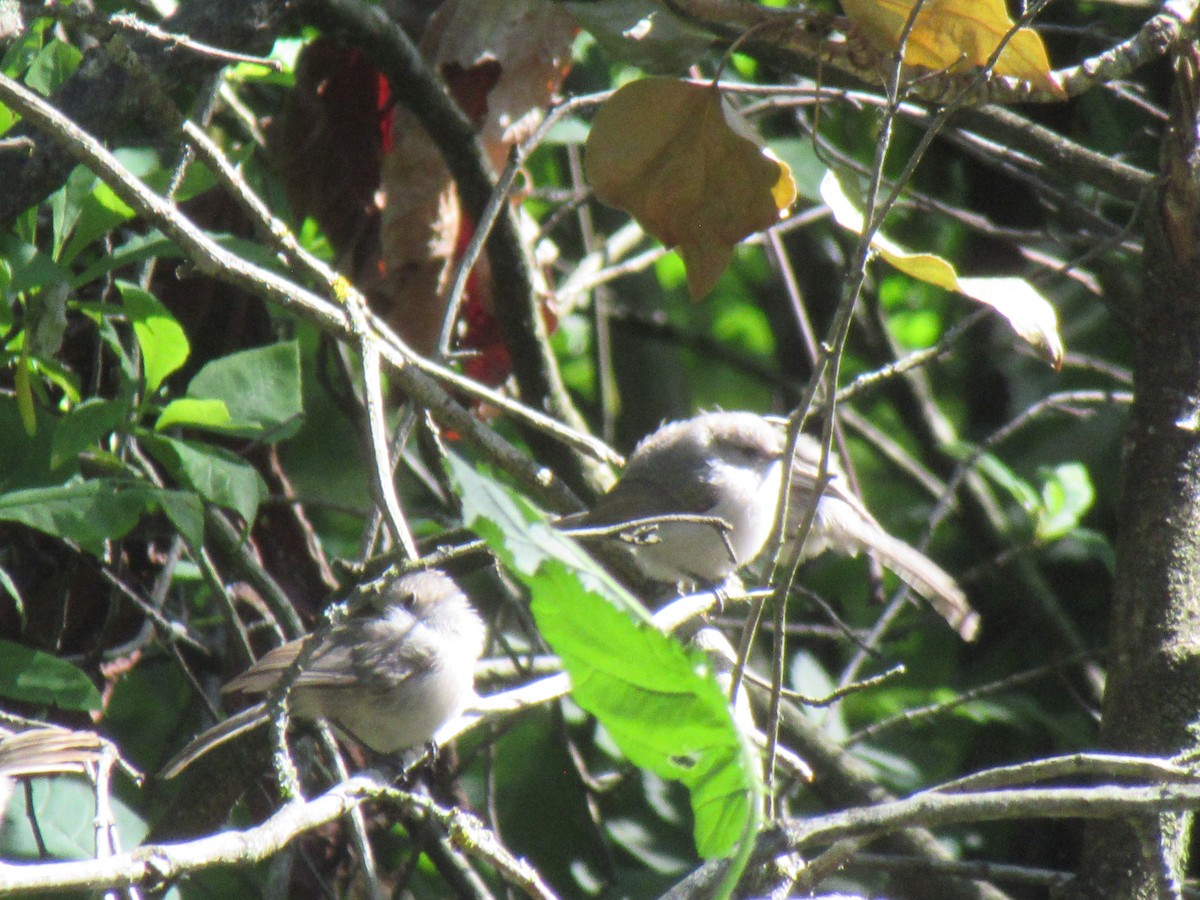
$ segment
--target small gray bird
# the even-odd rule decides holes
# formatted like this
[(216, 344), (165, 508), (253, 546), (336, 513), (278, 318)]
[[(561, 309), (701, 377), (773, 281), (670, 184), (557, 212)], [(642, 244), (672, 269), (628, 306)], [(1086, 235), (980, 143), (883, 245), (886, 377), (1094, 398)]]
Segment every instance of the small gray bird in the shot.
[[(483, 649), (485, 630), (480, 618), (458, 586), (442, 572), (431, 570), (405, 574), (386, 586), (378, 600), (379, 614), (349, 620), (328, 630), (276, 647), (222, 689), (222, 694), (263, 694), (271, 692), (308, 641), (318, 641), (315, 650), (293, 684), (287, 700), (290, 715), (307, 720), (326, 719), (344, 734), (380, 753), (389, 754), (426, 744), (442, 725), (461, 714), (474, 694), (474, 667)], [(267, 721), (268, 705), (261, 701), (201, 734), (163, 768), (163, 778), (172, 778), (207, 751)]]
[[(801, 557), (807, 560), (827, 550), (852, 557), (867, 549), (922, 597), (967, 641), (975, 639), (980, 623), (979, 616), (968, 604), (965, 594), (952, 577), (921, 552), (889, 534), (846, 485), (844, 475), (836, 459), (831, 455), (828, 467), (830, 478), (821, 496)], [(787, 535), (794, 542), (812, 501), (816, 488), (821, 449), (818, 441), (807, 435), (800, 435), (793, 462)]]
[(607, 528), (663, 516), (700, 516), (720, 520), (724, 527), (704, 522), (672, 521), (632, 528), (615, 538), (629, 549), (638, 568), (649, 578), (660, 582), (717, 584), (760, 554), (774, 522), (781, 479), (782, 435), (762, 417), (748, 412), (712, 412), (665, 424), (638, 443), (619, 482), (588, 511), (561, 521), (569, 530)]

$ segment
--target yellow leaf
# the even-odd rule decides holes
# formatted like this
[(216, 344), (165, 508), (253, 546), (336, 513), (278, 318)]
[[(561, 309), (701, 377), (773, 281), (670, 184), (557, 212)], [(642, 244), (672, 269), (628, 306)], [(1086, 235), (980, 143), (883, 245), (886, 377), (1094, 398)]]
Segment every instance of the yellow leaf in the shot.
[[(905, 47), (905, 64), (933, 70), (961, 71), (965, 67), (983, 67), (1014, 26), (1006, 11), (1004, 0), (926, 0), (917, 17)], [(1034, 30), (1023, 28), (1016, 31), (1005, 45), (994, 68), (995, 74), (1017, 78), (1064, 97), (1061, 85), (1054, 79), (1043, 43)], [(889, 53), (897, 48), (905, 25), (918, 0), (843, 0), (843, 9), (876, 47)]]
[(646, 230), (669, 247), (677, 247), (686, 265), (690, 293), (697, 299), (710, 291), (732, 258), (733, 247), (746, 236), (775, 224), (795, 200), (796, 188), (789, 169), (759, 144), (748, 127), (724, 104), (717, 89), (665, 78), (648, 78), (624, 86), (609, 99), (595, 117), (586, 146), (585, 172), (599, 200), (630, 212)]
[(1006, 318), (1017, 333), (1040, 353), (1056, 370), (1061, 368), (1064, 349), (1058, 333), (1056, 311), (1026, 280), (1013, 277), (974, 278), (962, 277), (958, 279), (960, 292), (990, 306)]
[[(1057, 370), (1061, 365), (1064, 349), (1058, 331), (1057, 315), (1053, 306), (1025, 280), (1013, 277), (960, 277), (951, 263), (942, 257), (927, 253), (913, 253), (876, 231), (871, 240), (871, 247), (893, 266), (913, 278), (968, 297), (989, 306), (1007, 320), (1015, 332), (1032, 346)], [(835, 220), (843, 227), (860, 235), (864, 228), (864, 217), (848, 197), (833, 172), (826, 172), (820, 188), (822, 198), (830, 208)]]

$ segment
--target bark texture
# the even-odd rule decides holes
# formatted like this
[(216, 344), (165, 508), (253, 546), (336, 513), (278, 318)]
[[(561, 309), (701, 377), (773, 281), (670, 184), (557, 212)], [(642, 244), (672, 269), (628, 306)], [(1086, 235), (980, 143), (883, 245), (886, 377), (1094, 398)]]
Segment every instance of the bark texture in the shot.
[[(1176, 97), (1162, 152), (1162, 183), (1147, 215), (1145, 292), (1135, 323), (1135, 399), (1126, 439), (1118, 562), (1101, 737), (1106, 748), (1134, 753), (1173, 755), (1195, 746), (1200, 706), (1200, 227), (1200, 66), (1193, 21), (1190, 36), (1174, 52)], [(1171, 814), (1137, 820), (1098, 822), (1087, 829), (1082, 870), (1072, 895), (1090, 898), (1180, 898), (1191, 826), (1191, 815)]]

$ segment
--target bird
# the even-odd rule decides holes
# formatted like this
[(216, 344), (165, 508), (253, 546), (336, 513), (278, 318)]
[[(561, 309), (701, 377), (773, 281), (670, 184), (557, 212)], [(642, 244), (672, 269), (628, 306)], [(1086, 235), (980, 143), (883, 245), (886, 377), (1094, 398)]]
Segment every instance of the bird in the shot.
[[(483, 650), (485, 629), (481, 619), (457, 584), (440, 570), (427, 570), (408, 573), (386, 583), (377, 599), (376, 614), (358, 617), (273, 649), (222, 689), (222, 694), (261, 695), (270, 693), (311, 641), (316, 645), (292, 684), (287, 700), (289, 715), (303, 720), (328, 720), (338, 731), (379, 753), (392, 754), (428, 743), (441, 726), (459, 716), (474, 696), (474, 667)], [(173, 778), (207, 751), (267, 722), (270, 712), (267, 702), (258, 702), (202, 733), (163, 767), (162, 778)]]
[(715, 411), (664, 424), (637, 444), (618, 482), (586, 512), (560, 520), (560, 526), (584, 540), (601, 540), (626, 546), (640, 572), (651, 580), (668, 583), (717, 585), (759, 555), (773, 527), (781, 485), (783, 436), (761, 416), (750, 412)]
[[(847, 556), (855, 556), (864, 551), (872, 552), (880, 563), (900, 577), (914, 592), (923, 598), (967, 641), (975, 640), (980, 626), (980, 617), (969, 604), (965, 594), (954, 578), (921, 552), (888, 533), (846, 484), (844, 474), (836, 458), (831, 453), (827, 467), (829, 479), (823, 490), (801, 553), (801, 560), (811, 559), (828, 550)], [(786, 530), (785, 554), (789, 556), (816, 493), (821, 451), (821, 444), (810, 435), (800, 434), (792, 464), (788, 522)]]

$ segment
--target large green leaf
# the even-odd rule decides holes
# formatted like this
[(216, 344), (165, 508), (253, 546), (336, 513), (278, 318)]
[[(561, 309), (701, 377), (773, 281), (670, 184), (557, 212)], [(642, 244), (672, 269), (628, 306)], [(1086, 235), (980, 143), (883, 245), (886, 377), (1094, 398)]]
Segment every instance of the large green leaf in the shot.
[(688, 650), (653, 626), (644, 608), (570, 539), (558, 533), (527, 500), (453, 456), (449, 468), (464, 508), (464, 520), (531, 590), (533, 615), (543, 636), (559, 656), (572, 681), (572, 695), (582, 708), (596, 716), (626, 755), (637, 765), (682, 783), (689, 789), (695, 822), (697, 852), (708, 858), (728, 856), (756, 831), (763, 790), (757, 755), (735, 724), (726, 700), (703, 655)]
[[(95, 788), (80, 774), (30, 779), (29, 793), (19, 790), (13, 792), (7, 810), (0, 806), (0, 859), (46, 862), (40, 851), (39, 838), (51, 859), (89, 860), (94, 858), (96, 827)], [(125, 846), (136, 846), (145, 837), (147, 826), (140, 814), (124, 801), (117, 790), (109, 800), (116, 830)], [(44, 893), (40, 896), (79, 897), (87, 894)], [(40, 834), (33, 833), (34, 822)], [(31, 797), (32, 808), (26, 805)]]
[[(298, 429), (303, 411), (298, 343), (288, 342), (234, 353), (206, 364), (192, 379), (185, 399), (168, 404), (156, 428), (161, 431), (167, 425), (185, 425), (265, 441), (277, 440), (290, 436)], [(218, 404), (224, 404), (223, 414)]]
[(143, 435), (142, 441), (147, 450), (167, 468), (174, 477), (210, 502), (237, 511), (247, 523), (253, 523), (259, 506), (268, 494), (267, 486), (255, 468), (229, 451), (214, 446), (157, 435)]
[(70, 663), (46, 653), (12, 642), (0, 640), (0, 696), (19, 701), (71, 710), (94, 710), (100, 708), (101, 698), (94, 685), (83, 672)]
[(75, 461), (79, 453), (94, 447), (100, 439), (110, 434), (122, 424), (128, 411), (128, 405), (122, 401), (91, 398), (77, 405), (55, 422), (51, 439), (50, 467), (57, 470), (66, 463)]
[(55, 38), (46, 44), (34, 59), (25, 77), (26, 84), (46, 97), (56, 91), (77, 68), (82, 58), (82, 52), (70, 44)]
[(10, 492), (0, 496), (0, 520), (19, 522), (51, 535), (75, 542), (86, 551), (99, 555), (103, 550), (104, 541), (122, 537), (133, 528), (144, 513), (161, 509), (191, 543), (199, 545), (203, 537), (203, 512), (197, 497), (186, 493), (165, 490), (146, 484), (119, 479), (94, 479)]

